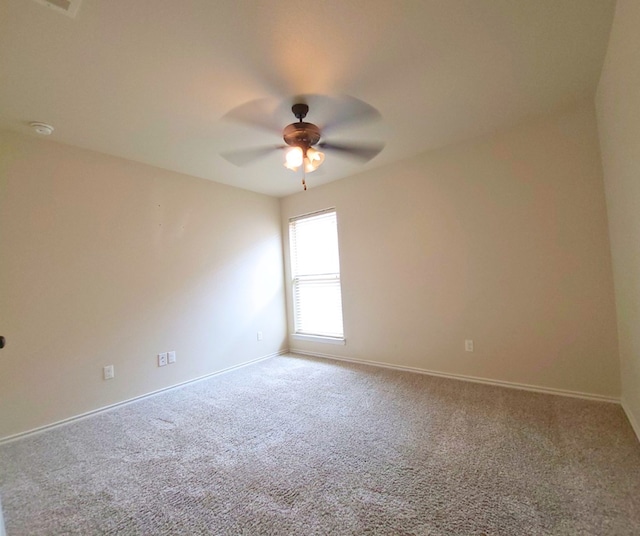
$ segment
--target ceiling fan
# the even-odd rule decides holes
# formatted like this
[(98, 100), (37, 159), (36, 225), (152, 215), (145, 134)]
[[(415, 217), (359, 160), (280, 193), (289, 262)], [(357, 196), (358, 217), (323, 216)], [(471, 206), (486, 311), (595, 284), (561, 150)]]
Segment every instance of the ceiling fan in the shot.
[[(253, 101), (230, 112), (224, 118), (281, 133), (285, 145), (273, 145), (251, 149), (244, 149), (222, 153), (223, 157), (235, 165), (242, 166), (250, 164), (276, 150), (284, 150), (284, 167), (293, 171), (303, 170), (302, 184), (306, 191), (306, 174), (317, 170), (325, 160), (324, 151), (335, 152), (365, 162), (375, 157), (384, 147), (384, 143), (356, 144), (334, 143), (323, 141), (323, 130), (332, 131), (337, 127), (379, 118), (379, 111), (356, 98), (344, 96), (338, 100), (318, 95), (309, 95), (305, 97), (299, 97), (290, 109), (297, 121), (285, 126), (283, 130), (275, 126), (275, 118), (264, 112), (256, 114), (255, 110), (263, 101)], [(320, 110), (333, 108), (332, 115), (322, 129), (315, 124), (304, 121), (311, 107), (305, 102), (315, 100)]]

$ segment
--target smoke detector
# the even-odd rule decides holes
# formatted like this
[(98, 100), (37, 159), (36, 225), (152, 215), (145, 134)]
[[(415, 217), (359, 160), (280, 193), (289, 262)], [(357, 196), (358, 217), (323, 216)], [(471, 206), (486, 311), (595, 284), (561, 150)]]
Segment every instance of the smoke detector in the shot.
[(79, 8), (82, 0), (34, 0), (42, 5), (46, 6), (56, 11), (63, 13), (71, 18), (75, 18)]
[(54, 127), (48, 124), (40, 122), (32, 122), (28, 125), (38, 134), (48, 136), (54, 131)]

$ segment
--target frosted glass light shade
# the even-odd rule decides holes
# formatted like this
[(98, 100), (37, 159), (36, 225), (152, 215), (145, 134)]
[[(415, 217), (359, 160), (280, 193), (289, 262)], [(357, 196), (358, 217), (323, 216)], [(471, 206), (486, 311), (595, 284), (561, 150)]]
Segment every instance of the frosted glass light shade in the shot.
[(290, 147), (285, 154), (285, 161), (284, 166), (292, 171), (296, 171), (303, 163), (303, 150), (299, 147)]
[(305, 169), (306, 172), (311, 172), (316, 170), (324, 162), (325, 154), (313, 148), (309, 148), (307, 151), (306, 158), (304, 159)]

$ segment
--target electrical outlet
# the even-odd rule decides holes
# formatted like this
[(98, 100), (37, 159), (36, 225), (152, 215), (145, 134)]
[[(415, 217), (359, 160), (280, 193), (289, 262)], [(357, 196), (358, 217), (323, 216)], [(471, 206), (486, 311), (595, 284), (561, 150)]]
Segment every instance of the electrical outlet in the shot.
[(115, 374), (114, 373), (114, 365), (108, 365), (103, 367), (103, 379), (106, 380), (113, 379)]
[(166, 366), (167, 364), (167, 353), (161, 353), (157, 355), (158, 363), (158, 367)]
[(171, 364), (176, 362), (176, 353), (175, 351), (171, 351), (167, 353), (167, 361), (170, 365)]
[(258, 341), (262, 341), (263, 339), (263, 333), (262, 331), (258, 331), (257, 334), (257, 339)]
[(474, 344), (473, 340), (465, 340), (465, 351), (469, 352), (473, 352), (474, 350)]

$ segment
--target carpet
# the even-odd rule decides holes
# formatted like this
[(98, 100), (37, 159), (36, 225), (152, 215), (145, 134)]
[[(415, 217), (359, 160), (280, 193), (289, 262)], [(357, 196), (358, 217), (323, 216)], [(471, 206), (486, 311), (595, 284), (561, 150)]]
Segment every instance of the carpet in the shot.
[(514, 390), (368, 366), (283, 355), (151, 397), (76, 422), (0, 446), (0, 487), (7, 535), (169, 535), (192, 534), (241, 535), (640, 535), (640, 447), (619, 405)]

